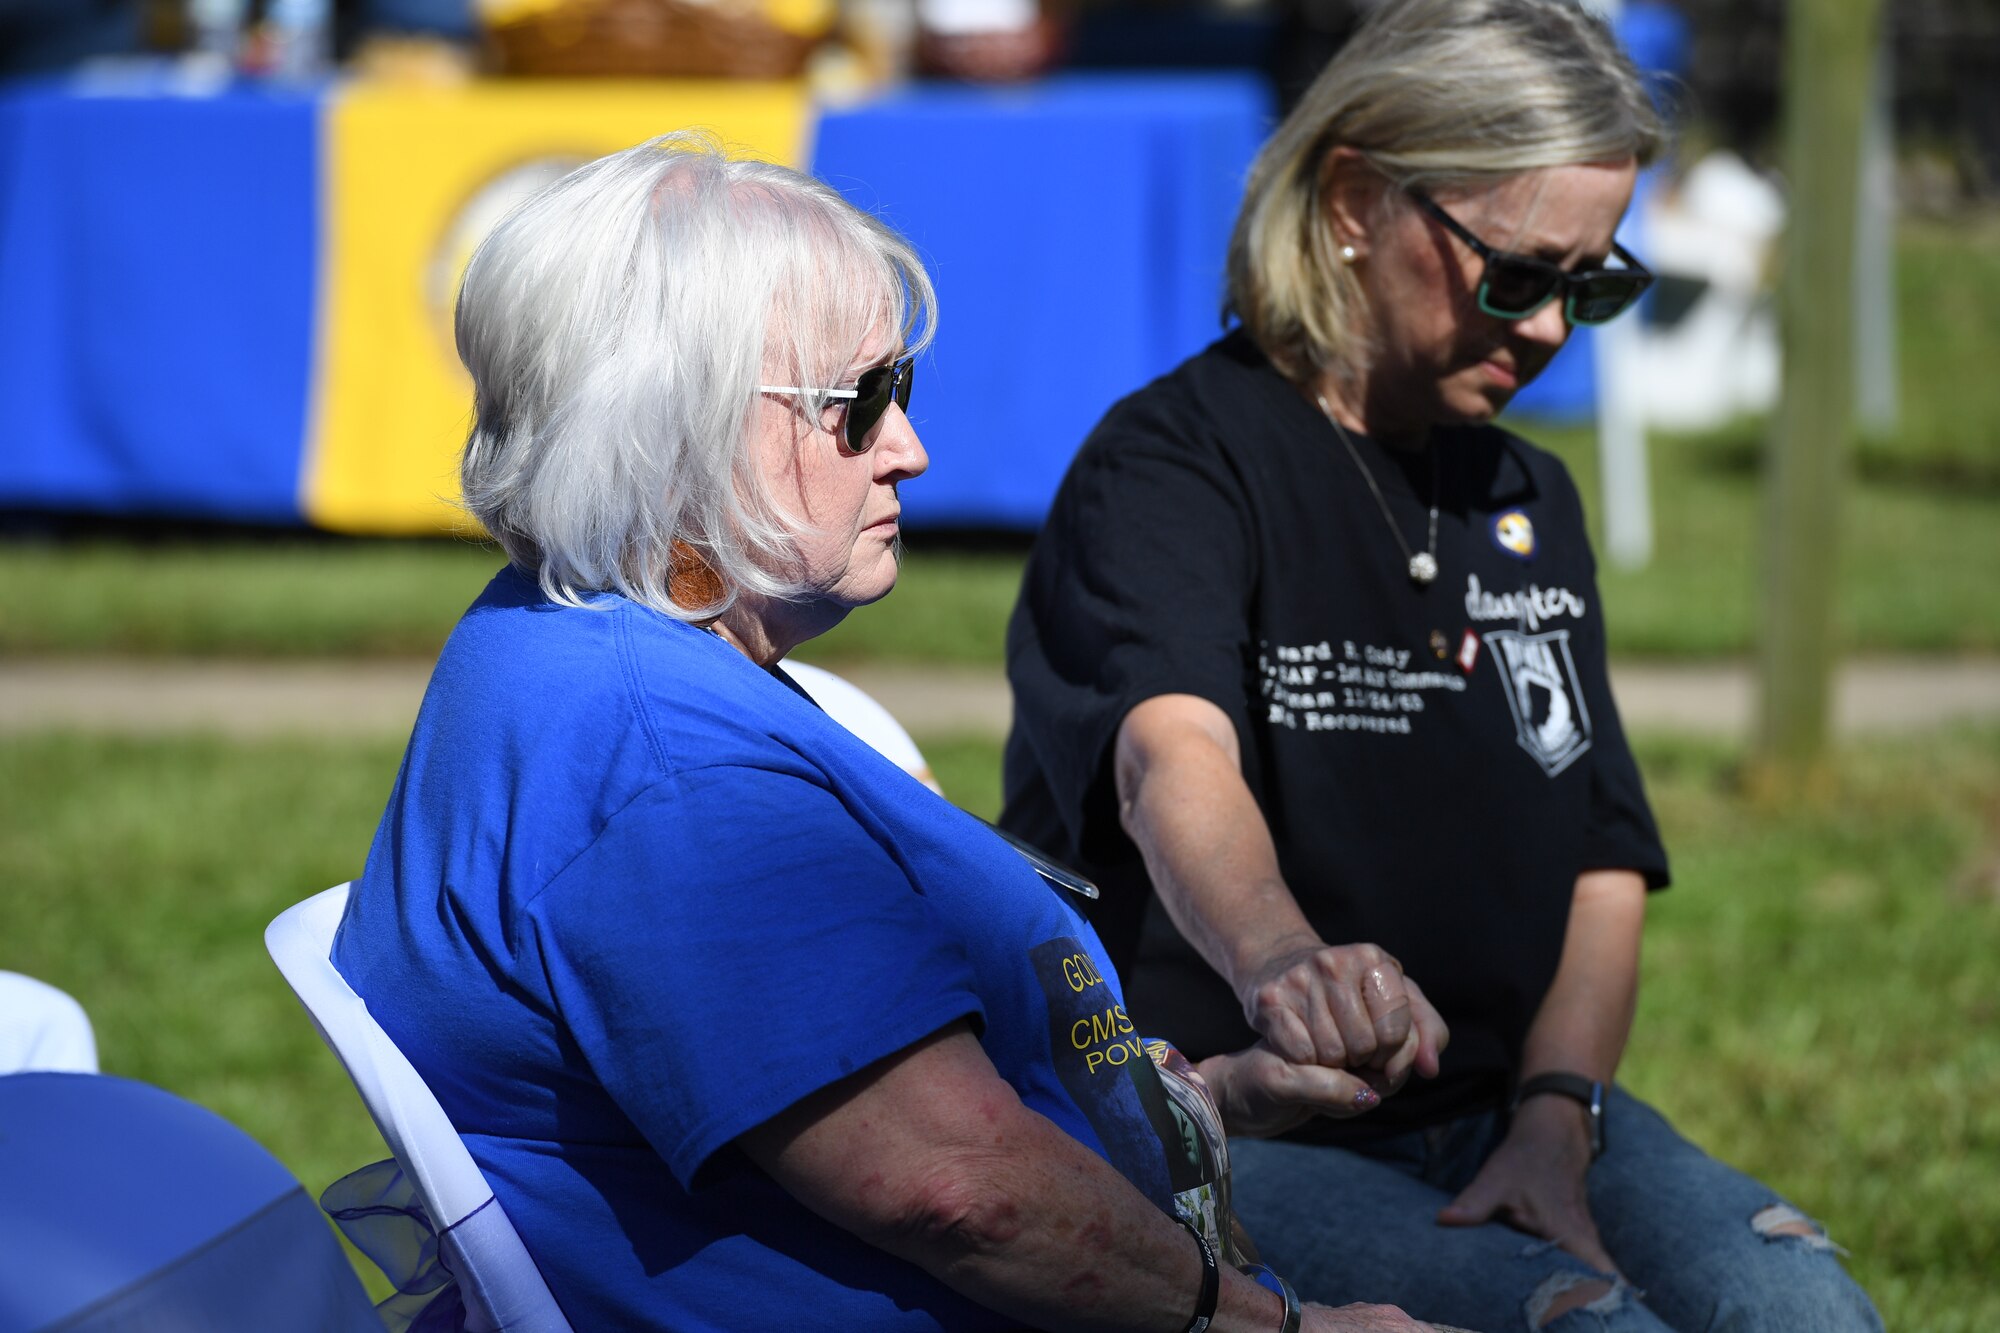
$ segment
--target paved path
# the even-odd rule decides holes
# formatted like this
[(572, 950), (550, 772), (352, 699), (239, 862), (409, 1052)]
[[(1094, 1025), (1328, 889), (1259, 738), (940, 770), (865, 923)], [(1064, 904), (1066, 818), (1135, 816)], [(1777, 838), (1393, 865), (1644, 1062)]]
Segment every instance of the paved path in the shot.
[[(0, 661), (0, 733), (56, 728), (135, 734), (202, 731), (233, 735), (400, 736), (408, 731), (428, 674), (427, 662), (305, 662), (295, 663), (98, 660), (62, 661)], [(1847, 664), (1838, 685), (1836, 726), (1847, 735), (1913, 731), (1977, 721), (2000, 722), (2000, 658), (1967, 659), (1865, 659)], [(1744, 735), (1752, 718), (1753, 684), (1746, 665), (1724, 663), (1697, 665), (1627, 664), (1614, 669), (1614, 686), (1629, 730)], [(1004, 734), (1011, 705), (1003, 679), (992, 669), (876, 667), (846, 673), (918, 734)]]

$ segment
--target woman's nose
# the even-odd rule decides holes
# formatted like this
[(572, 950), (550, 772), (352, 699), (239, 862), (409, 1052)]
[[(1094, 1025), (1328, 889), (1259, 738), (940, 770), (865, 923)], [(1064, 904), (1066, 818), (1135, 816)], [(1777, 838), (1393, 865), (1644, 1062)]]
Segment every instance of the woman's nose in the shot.
[(883, 480), (904, 480), (921, 475), (928, 467), (928, 453), (902, 408), (892, 403), (879, 424), (874, 452), (878, 459), (878, 477)]
[(1560, 348), (1571, 332), (1566, 313), (1566, 302), (1559, 297), (1527, 317), (1514, 322), (1514, 329), (1517, 336), (1532, 342), (1548, 346), (1552, 350)]

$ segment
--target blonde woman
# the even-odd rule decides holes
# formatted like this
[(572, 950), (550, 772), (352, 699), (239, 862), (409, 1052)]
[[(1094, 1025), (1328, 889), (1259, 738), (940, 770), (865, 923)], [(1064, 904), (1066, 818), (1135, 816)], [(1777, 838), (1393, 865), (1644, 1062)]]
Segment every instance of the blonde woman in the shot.
[[(1634, 1009), (1644, 902), (1669, 869), (1607, 685), (1603, 612), (1578, 494), (1558, 460), (1492, 422), (1580, 326), (1629, 311), (1650, 275), (1614, 238), (1640, 168), (1660, 150), (1662, 129), (1638, 77), (1602, 23), (1568, 0), (1389, 0), (1366, 21), (1260, 153), (1229, 252), (1229, 302), (1239, 328), (1112, 409), (1076, 457), (1033, 554), (1008, 641), (1017, 720), (1007, 751), (1007, 827), (1094, 877), (1106, 891), (1098, 922), (1139, 1006), (1185, 1049), (1209, 1053), (1260, 1040), (1289, 1059), (1346, 1070), (1360, 1117), (1325, 1119), (1235, 1153), (1239, 1209), (1263, 1248), (1319, 1298), (1393, 1300), (1422, 1317), (1480, 1328), (1873, 1329), (1880, 1323), (1817, 1227), (1757, 1182), (1707, 1157), (1614, 1083)], [(1379, 1073), (1413, 1033), (1419, 1079), (1393, 1097)]]

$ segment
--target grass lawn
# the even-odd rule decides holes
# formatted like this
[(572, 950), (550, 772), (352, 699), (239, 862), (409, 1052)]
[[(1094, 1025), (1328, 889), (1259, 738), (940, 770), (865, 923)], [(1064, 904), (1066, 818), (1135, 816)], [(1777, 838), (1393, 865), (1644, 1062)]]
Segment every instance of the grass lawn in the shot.
[(163, 543), (23, 541), (0, 543), (0, 653), (90, 655), (294, 657), (347, 656), (435, 656), (451, 626), (502, 563), (495, 548), (456, 541), (357, 541), (299, 538)]
[[(2000, 738), (1988, 733), (1850, 750), (1835, 794), (1810, 813), (1753, 818), (1733, 796), (1731, 750), (1683, 743), (1640, 745), (1662, 821), (1676, 854), (1677, 888), (1654, 901), (1640, 1022), (1626, 1067), (1626, 1080), (1717, 1153), (1755, 1170), (1827, 1223), (1895, 1327), (1969, 1331), (2000, 1326), (2000, 1144)], [(107, 740), (45, 735), (0, 739), (0, 966), (40, 975), (80, 996), (96, 1020), (106, 1070), (154, 1082), (220, 1111), (273, 1149), (313, 1189), (382, 1152), (358, 1102), (261, 951), (261, 928), (280, 908), (357, 871), (399, 757), (397, 743), (228, 743), (207, 739)], [(997, 747), (990, 741), (923, 738), (946, 789), (985, 814), (997, 807)]]
[(1902, 419), (1894, 439), (1864, 441), (1861, 459), (1863, 469), (1883, 475), (1918, 474), (1992, 490), (2000, 487), (2000, 377), (1994, 374), (1995, 355), (2000, 348), (2000, 210), (1953, 222), (1907, 220), (1899, 229), (1897, 269)]
[[(361, 541), (279, 538), (267, 541), (235, 539), (203, 544), (0, 542), (0, 655), (95, 655), (266, 658), (434, 657), (457, 618), (503, 562), (495, 548), (454, 541)], [(1019, 556), (954, 553), (919, 535), (897, 594), (815, 644), (812, 657), (958, 662), (999, 662), (1005, 621), (1019, 583)]]
[[(457, 616), (501, 563), (492, 550), (456, 542), (282, 541), (193, 545), (0, 543), (0, 654), (264, 657), (433, 656)], [(2000, 652), (2000, 488), (1876, 478), (1858, 482), (1850, 492), (1841, 542), (1840, 618), (1848, 648), (1866, 652)], [(1759, 499), (1740, 433), (1702, 440), (1657, 439), (1653, 446), (1658, 554), (1648, 570), (1601, 572), (1614, 652), (1655, 657), (1745, 655), (1754, 644)], [(831, 663), (873, 660), (998, 663), (1020, 575), (1019, 554), (954, 552), (943, 539), (918, 532), (910, 539), (903, 580), (893, 595), (812, 644), (804, 656)], [(1520, 429), (1566, 458), (1591, 504), (1597, 469), (1587, 433), (1526, 424)]]
[[(1601, 593), (1613, 652), (1654, 658), (1746, 655), (1755, 644), (1762, 551), (1761, 503), (1753, 464), (1759, 428), (1753, 424), (1710, 438), (1656, 437), (1651, 443), (1656, 539), (1655, 558), (1645, 570), (1627, 571), (1600, 564)], [(2000, 567), (2000, 489), (1941, 482), (1916, 483), (1896, 476), (1863, 478), (1850, 488), (1841, 529), (1838, 622), (1845, 647), (1858, 652), (1961, 653), (2000, 651), (2000, 587), (1992, 576)], [(1565, 458), (1584, 495), (1595, 543), (1602, 547), (1594, 439), (1584, 431), (1522, 423), (1516, 429)]]

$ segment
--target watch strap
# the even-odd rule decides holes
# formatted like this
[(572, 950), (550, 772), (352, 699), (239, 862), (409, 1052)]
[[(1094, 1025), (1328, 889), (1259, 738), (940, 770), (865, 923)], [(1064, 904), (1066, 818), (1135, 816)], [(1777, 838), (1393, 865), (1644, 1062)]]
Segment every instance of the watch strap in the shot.
[(1545, 1094), (1559, 1095), (1578, 1102), (1585, 1107), (1588, 1117), (1592, 1159), (1600, 1158), (1605, 1146), (1604, 1105), (1604, 1083), (1580, 1074), (1564, 1071), (1552, 1071), (1536, 1075), (1523, 1081), (1518, 1087), (1510, 1109), (1518, 1108), (1521, 1102), (1530, 1097)]

